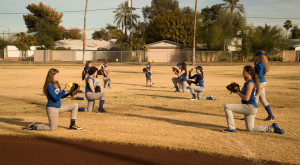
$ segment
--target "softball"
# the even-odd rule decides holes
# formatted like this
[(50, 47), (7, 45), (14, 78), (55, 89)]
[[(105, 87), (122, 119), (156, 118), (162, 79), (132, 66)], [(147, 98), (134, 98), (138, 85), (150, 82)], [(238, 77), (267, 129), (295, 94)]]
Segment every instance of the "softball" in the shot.
[(116, 59), (116, 62), (118, 62), (118, 59)]
[(152, 60), (153, 63), (155, 63), (155, 60)]
[(68, 83), (68, 86), (71, 87), (73, 86), (73, 83), (69, 82), (71, 83)]

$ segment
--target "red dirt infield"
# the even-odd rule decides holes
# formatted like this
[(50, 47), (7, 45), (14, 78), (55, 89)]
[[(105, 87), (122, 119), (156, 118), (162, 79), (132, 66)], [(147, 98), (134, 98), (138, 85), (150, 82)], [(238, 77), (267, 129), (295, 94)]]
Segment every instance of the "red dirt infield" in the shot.
[(103, 143), (98, 143), (86, 141), (77, 141), (59, 140), (51, 138), (38, 138), (26, 137), (4, 136), (0, 136), (0, 164), (3, 165), (60, 165), (65, 165), (86, 164), (90, 165), (94, 164), (117, 165), (131, 165), (135, 164), (146, 165), (164, 164), (177, 165), (188, 165), (211, 164), (228, 164), (232, 165), (234, 164), (241, 165), (276, 164), (272, 162), (262, 162), (238, 158), (215, 155), (185, 151), (166, 150), (157, 148), (149, 147), (126, 145)]

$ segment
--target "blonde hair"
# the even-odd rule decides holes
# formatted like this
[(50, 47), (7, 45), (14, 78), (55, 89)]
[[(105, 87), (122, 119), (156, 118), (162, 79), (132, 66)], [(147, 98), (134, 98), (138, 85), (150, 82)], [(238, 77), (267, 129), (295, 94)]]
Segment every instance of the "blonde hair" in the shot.
[(43, 88), (43, 92), (46, 96), (48, 92), (47, 91), (47, 86), (50, 84), (52, 84), (55, 90), (57, 88), (56, 85), (57, 85), (60, 90), (61, 88), (58, 82), (59, 81), (54, 82), (53, 77), (55, 75), (60, 72), (56, 69), (54, 68), (51, 68), (48, 72)]
[[(265, 67), (265, 71), (268, 72), (269, 70), (269, 66), (268, 59), (267, 55), (258, 55), (259, 59), (258, 61), (254, 60), (254, 64), (255, 66), (258, 62), (262, 61), (264, 63)], [(263, 50), (260, 50), (257, 52), (265, 54), (267, 53)]]

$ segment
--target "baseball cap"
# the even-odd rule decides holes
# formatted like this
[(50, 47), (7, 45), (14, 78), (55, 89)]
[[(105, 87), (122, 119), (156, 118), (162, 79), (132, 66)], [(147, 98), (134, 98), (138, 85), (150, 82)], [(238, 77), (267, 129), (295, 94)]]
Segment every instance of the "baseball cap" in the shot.
[(198, 69), (202, 71), (202, 67), (198, 66), (194, 68), (197, 69)]
[(181, 64), (179, 63), (177, 64), (175, 65), (177, 66), (181, 66)]
[(264, 55), (267, 56), (267, 54), (259, 52), (258, 52), (254, 55), (256, 56), (260, 55)]
[(151, 65), (151, 63), (149, 62), (145, 65)]

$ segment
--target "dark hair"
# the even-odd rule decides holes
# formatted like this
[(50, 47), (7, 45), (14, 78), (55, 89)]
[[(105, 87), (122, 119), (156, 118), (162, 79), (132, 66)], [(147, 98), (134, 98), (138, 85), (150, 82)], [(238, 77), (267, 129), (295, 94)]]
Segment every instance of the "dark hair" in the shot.
[(58, 88), (61, 89), (60, 85), (59, 85), (58, 81), (54, 82), (53, 77), (55, 75), (60, 72), (57, 70), (58, 69), (52, 68), (48, 71), (48, 74), (47, 74), (45, 82), (43, 88), (43, 92), (46, 96), (48, 92), (47, 91), (47, 86), (50, 84), (52, 84), (54, 88), (55, 90), (56, 88), (57, 87), (53, 84), (57, 84)]
[(89, 75), (93, 75), (94, 73), (98, 71), (98, 69), (94, 66), (93, 66), (89, 68), (88, 73)]
[(244, 70), (250, 74), (252, 79), (255, 81), (256, 87), (256, 91), (255, 95), (258, 95), (259, 93), (260, 86), (259, 79), (257, 75), (256, 73), (255, 75), (255, 71), (253, 66), (247, 65), (245, 67), (244, 65)]
[(200, 72), (201, 72), (203, 84), (204, 82), (204, 76), (203, 67), (201, 66), (196, 66), (201, 68)]
[(183, 71), (184, 69), (186, 74), (187, 72), (187, 68), (186, 63), (181, 63), (182, 69)]
[(89, 64), (92, 62), (90, 61), (86, 61), (86, 63), (85, 67), (89, 67)]

